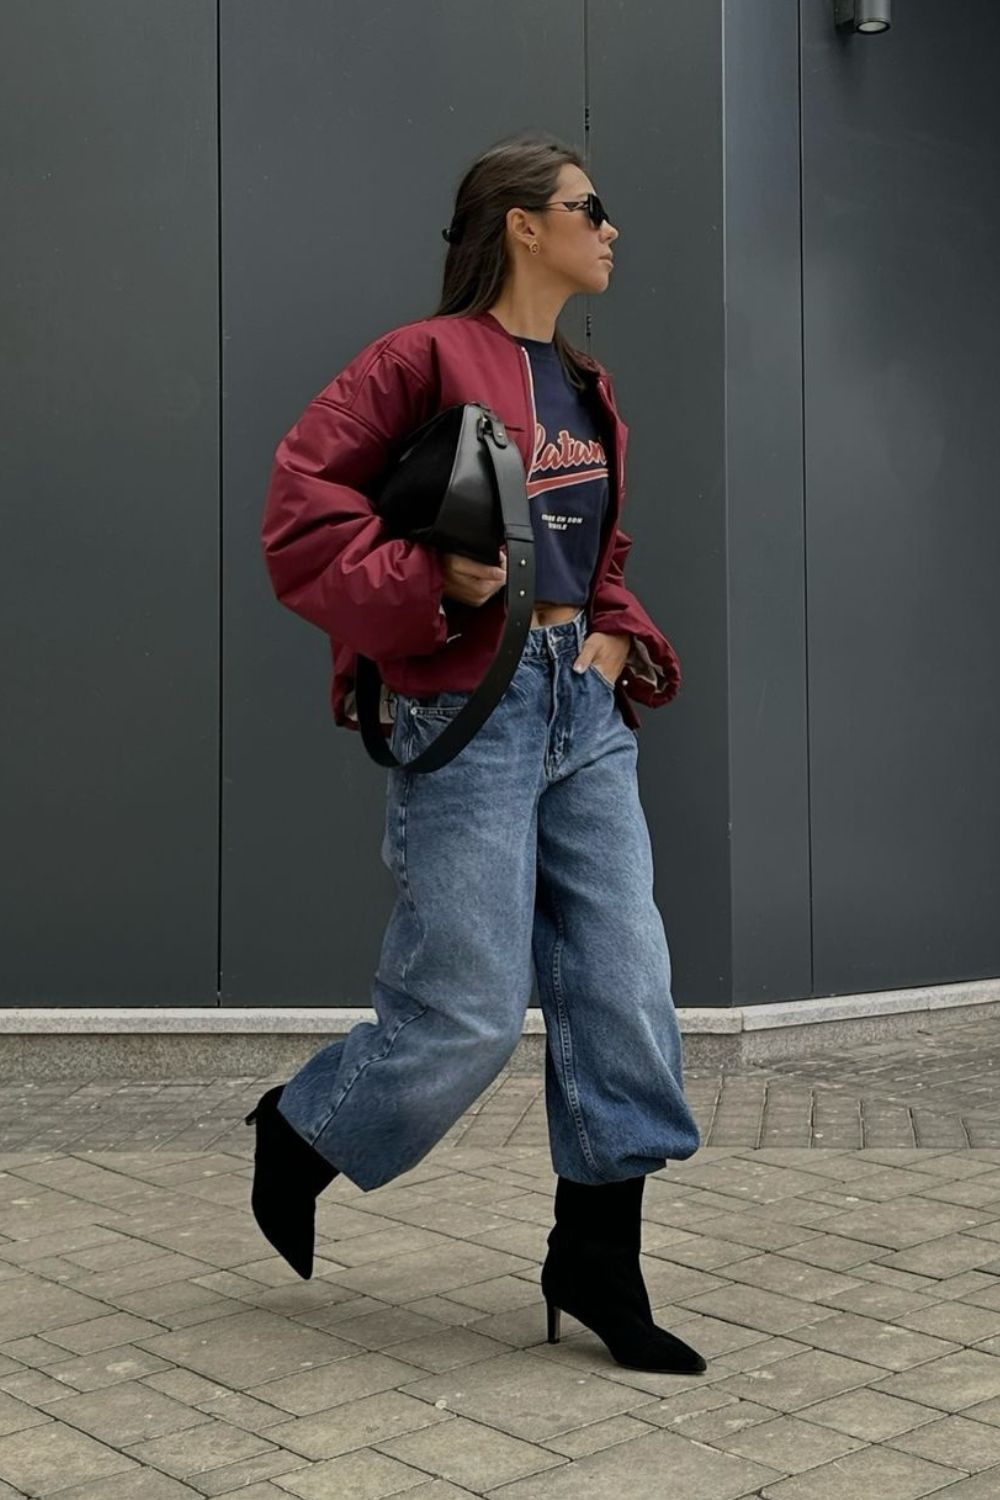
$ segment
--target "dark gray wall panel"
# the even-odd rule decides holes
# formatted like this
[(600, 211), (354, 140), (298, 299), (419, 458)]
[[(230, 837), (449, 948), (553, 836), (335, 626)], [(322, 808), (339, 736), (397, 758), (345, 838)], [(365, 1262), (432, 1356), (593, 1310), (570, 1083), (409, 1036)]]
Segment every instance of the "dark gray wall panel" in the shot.
[(2, 368), (4, 531), (0, 585), (3, 642), (2, 1004), (211, 1004), (216, 997), (218, 785), (218, 347), (214, 5), (202, 0), (137, 5), (120, 0), (7, 0), (4, 11), (0, 108), (6, 217), (0, 251), (5, 356)]
[[(329, 705), (330, 652), (325, 637), (274, 600), (261, 555), (258, 529), (274, 447), (305, 405), (365, 343), (389, 328), (434, 310), (446, 248), (439, 231), (447, 223), (459, 177), (475, 154), (499, 137), (533, 125), (583, 141), (584, 41), (582, 0), (518, 1), (501, 7), (450, 0), (331, 6), (319, 0), (223, 0), (221, 18), (224, 353), (224, 563), (223, 1001), (235, 1004), (369, 1004), (371, 980), (395, 888), (380, 858), (386, 773), (368, 758), (358, 734), (334, 725)], [(582, 311), (565, 326), (582, 340)]]
[(806, 626), (802, 428), (801, 277), (799, 145), (799, 38), (795, 6), (784, 0), (724, 0), (724, 74), (725, 102), (726, 532), (725, 557), (728, 598), (728, 653), (711, 686), (728, 697), (731, 764), (732, 1002), (740, 1005), (812, 994)]
[(591, 301), (594, 352), (612, 369), (621, 413), (630, 428), (624, 528), (634, 541), (627, 565), (628, 581), (678, 652), (683, 680), (676, 700), (654, 711), (641, 708), (639, 777), (654, 850), (657, 898), (671, 950), (674, 1001), (679, 1005), (728, 1004), (731, 988), (725, 485), (721, 39), (721, 7), (698, 0), (646, 0), (624, 4), (590, 0), (588, 48), (592, 178), (620, 232), (610, 289)]
[(1000, 966), (1000, 801), (996, 793), (1000, 736), (1000, 509), (997, 504), (1000, 307), (996, 275), (1000, 214), (996, 185), (1000, 100), (996, 87), (1000, 13), (992, 0), (964, 0), (960, 25), (933, 0), (907, 0), (888, 35), (842, 41), (829, 26), (824, 5), (803, 5), (804, 296), (809, 698), (810, 708), (815, 994), (885, 988), (996, 975)]

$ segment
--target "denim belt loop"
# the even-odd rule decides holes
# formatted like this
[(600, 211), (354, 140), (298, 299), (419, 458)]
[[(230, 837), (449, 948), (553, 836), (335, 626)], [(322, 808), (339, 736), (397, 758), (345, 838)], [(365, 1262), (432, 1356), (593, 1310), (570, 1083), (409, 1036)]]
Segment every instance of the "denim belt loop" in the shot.
[(572, 636), (575, 646), (574, 655), (578, 654), (586, 634), (586, 623), (585, 610), (581, 606), (581, 611), (569, 620), (544, 628), (544, 637), (548, 655), (553, 661), (557, 661), (559, 656), (559, 642), (571, 639), (565, 627), (569, 624), (573, 626)]

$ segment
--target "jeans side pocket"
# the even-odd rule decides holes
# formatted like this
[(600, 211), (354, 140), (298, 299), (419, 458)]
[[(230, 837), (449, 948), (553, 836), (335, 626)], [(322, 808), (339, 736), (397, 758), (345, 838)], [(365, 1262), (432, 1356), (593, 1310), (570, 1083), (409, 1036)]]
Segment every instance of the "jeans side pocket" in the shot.
[(593, 661), (588, 664), (588, 669), (594, 673), (599, 681), (614, 695), (616, 684), (608, 679), (598, 668)]

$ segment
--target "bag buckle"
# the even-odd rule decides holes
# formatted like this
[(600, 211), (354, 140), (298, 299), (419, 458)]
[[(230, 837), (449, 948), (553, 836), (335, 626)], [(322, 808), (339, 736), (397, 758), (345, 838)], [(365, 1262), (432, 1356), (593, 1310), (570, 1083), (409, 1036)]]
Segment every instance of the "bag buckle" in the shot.
[(509, 441), (504, 425), (501, 420), (493, 412), (483, 411), (480, 416), (477, 426), (477, 435), (481, 440), (484, 436), (485, 432), (488, 428), (500, 448), (506, 447)]

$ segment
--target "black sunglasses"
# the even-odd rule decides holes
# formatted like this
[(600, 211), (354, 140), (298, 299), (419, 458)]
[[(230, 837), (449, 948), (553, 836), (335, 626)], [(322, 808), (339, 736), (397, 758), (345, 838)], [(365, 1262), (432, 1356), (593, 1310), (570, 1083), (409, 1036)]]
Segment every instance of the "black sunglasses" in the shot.
[[(568, 211), (585, 210), (593, 227), (598, 228), (607, 220), (608, 216), (600, 198), (595, 193), (590, 193), (584, 199), (574, 200), (557, 200), (530, 208), (534, 212), (541, 212), (554, 207), (565, 207)], [(457, 244), (464, 234), (465, 222), (464, 215), (458, 214), (455, 218), (451, 226), (441, 231), (442, 237), (450, 243)]]
[(587, 213), (591, 223), (595, 228), (599, 228), (604, 221), (608, 220), (608, 216), (600, 198), (595, 193), (589, 193), (585, 199), (575, 200), (556, 200), (531, 211), (539, 212), (555, 206), (565, 206), (569, 211), (584, 209)]

